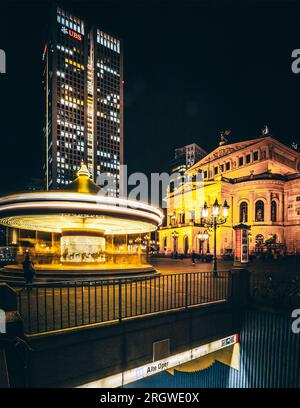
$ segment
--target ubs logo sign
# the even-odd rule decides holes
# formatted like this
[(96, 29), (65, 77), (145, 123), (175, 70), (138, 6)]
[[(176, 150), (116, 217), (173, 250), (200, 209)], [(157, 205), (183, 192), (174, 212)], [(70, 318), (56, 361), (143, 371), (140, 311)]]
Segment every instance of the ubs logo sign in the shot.
[(0, 74), (5, 74), (6, 72), (6, 55), (4, 50), (0, 49)]
[(79, 41), (83, 40), (82, 39), (82, 38), (81, 34), (78, 33), (72, 30), (67, 28), (64, 25), (63, 27), (62, 25), (61, 30), (64, 34), (68, 34), (69, 36), (78, 40)]

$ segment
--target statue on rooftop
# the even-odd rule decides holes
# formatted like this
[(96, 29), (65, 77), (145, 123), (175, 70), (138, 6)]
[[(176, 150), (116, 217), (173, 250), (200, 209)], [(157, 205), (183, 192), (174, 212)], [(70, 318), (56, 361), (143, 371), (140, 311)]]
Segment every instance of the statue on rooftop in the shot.
[(222, 146), (228, 143), (228, 137), (231, 132), (231, 130), (224, 130), (226, 131), (221, 131), (220, 133), (220, 137), (219, 146)]
[(262, 135), (263, 137), (269, 135), (270, 135), (270, 133), (269, 129), (267, 125), (266, 124), (262, 130)]

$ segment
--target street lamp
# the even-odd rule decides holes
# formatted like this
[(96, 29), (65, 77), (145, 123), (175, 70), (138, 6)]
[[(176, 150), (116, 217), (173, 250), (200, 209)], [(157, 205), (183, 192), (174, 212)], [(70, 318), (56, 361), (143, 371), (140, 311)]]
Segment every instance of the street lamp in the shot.
[(173, 231), (172, 234), (173, 241), (174, 241), (173, 245), (173, 249), (174, 255), (177, 251), (177, 239), (179, 235), (180, 234), (176, 231)]
[(200, 255), (203, 255), (203, 242), (207, 240), (209, 236), (208, 231), (206, 230), (203, 232), (199, 232), (197, 235), (198, 238), (201, 244), (200, 253)]
[[(202, 208), (202, 216), (204, 223), (204, 225), (211, 229), (212, 226), (214, 233), (214, 248), (213, 271), (213, 276), (217, 276), (218, 273), (217, 268), (216, 241), (217, 240), (216, 233), (217, 227), (225, 223), (227, 219), (229, 211), (229, 205), (225, 199), (223, 206), (219, 204), (217, 198), (212, 207), (209, 208), (206, 202)], [(209, 216), (209, 209), (211, 208), (211, 213)]]

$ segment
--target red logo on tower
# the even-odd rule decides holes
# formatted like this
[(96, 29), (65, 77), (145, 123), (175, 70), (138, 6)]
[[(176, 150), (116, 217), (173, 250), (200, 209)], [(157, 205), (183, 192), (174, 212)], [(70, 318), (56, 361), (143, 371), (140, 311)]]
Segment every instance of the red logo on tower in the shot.
[(64, 34), (68, 34), (71, 37), (79, 41), (82, 41), (82, 35), (78, 33), (73, 30), (67, 28), (63, 26), (61, 29), (61, 30)]
[(78, 33), (74, 31), (69, 29), (69, 33), (68, 31), (69, 36), (70, 36), (80, 41), (82, 40), (82, 38), (81, 34)]

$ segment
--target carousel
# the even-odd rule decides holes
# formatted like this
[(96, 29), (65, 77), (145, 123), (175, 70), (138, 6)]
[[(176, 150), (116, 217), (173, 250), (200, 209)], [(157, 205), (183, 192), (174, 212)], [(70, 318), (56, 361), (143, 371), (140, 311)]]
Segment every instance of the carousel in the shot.
[(148, 249), (151, 232), (155, 231), (162, 223), (163, 217), (161, 210), (138, 201), (106, 196), (101, 193), (101, 188), (92, 181), (87, 168), (83, 163), (76, 179), (63, 190), (17, 194), (0, 198), (0, 223), (8, 228), (12, 243), (17, 249), (18, 264), (5, 267), (1, 272), (12, 273), (22, 272), (21, 262), (27, 252), (34, 263), (37, 276), (56, 279), (68, 279), (74, 277), (94, 277), (113, 274), (118, 275), (147, 273), (155, 271), (148, 261)]

